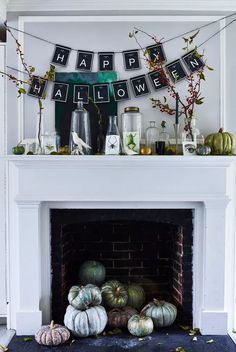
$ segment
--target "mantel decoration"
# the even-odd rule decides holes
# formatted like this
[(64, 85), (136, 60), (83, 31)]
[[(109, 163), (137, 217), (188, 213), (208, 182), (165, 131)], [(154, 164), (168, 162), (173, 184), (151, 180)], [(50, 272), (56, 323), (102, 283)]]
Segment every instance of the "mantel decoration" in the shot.
[[(19, 42), (12, 31), (19, 31), (18, 29), (5, 24), (6, 29), (13, 38), (16, 44), (16, 51), (20, 58), (23, 71), (7, 66), (9, 70), (20, 72), (28, 77), (24, 79), (20, 79), (9, 73), (0, 71), (1, 74), (6, 76), (16, 85), (19, 95), (25, 94), (37, 99), (39, 108), (39, 119), (37, 137), (38, 149), (35, 153), (51, 154), (58, 154), (53, 145), (49, 145), (46, 153), (42, 145), (43, 100), (47, 98), (48, 82), (52, 81), (52, 88), (51, 101), (66, 103), (68, 98), (68, 91), (71, 84), (61, 81), (55, 81), (55, 66), (65, 67), (68, 63), (71, 51), (77, 51), (76, 71), (85, 73), (93, 71), (93, 56), (98, 55), (98, 72), (113, 72), (115, 68), (115, 56), (121, 54), (123, 57), (124, 67), (126, 71), (138, 70), (142, 68), (140, 54), (141, 52), (148, 70), (147, 74), (138, 75), (127, 79), (117, 80), (107, 83), (95, 83), (90, 86), (86, 84), (73, 84), (73, 102), (81, 102), (87, 105), (92, 99), (93, 105), (106, 104), (110, 102), (111, 91), (116, 103), (130, 99), (130, 86), (135, 99), (151, 93), (150, 86), (156, 93), (163, 89), (168, 93), (169, 97), (164, 96), (163, 102), (158, 98), (151, 98), (152, 106), (163, 112), (175, 117), (174, 123), (175, 153), (179, 153), (177, 149), (179, 133), (179, 119), (182, 115), (186, 121), (183, 133), (183, 142), (184, 150), (188, 147), (188, 152), (193, 150), (195, 155), (198, 144), (203, 144), (203, 139), (199, 140), (199, 131), (196, 127), (194, 111), (195, 106), (203, 104), (204, 100), (201, 91), (201, 84), (205, 79), (205, 69), (214, 70), (207, 64), (203, 53), (198, 52), (202, 46), (234, 22), (236, 17), (195, 47), (193, 43), (200, 30), (223, 19), (228, 19), (236, 15), (233, 13), (217, 21), (210, 22), (164, 41), (138, 28), (129, 33), (129, 37), (135, 39), (138, 46), (136, 49), (120, 51), (109, 51), (101, 52), (89, 51), (84, 49), (70, 48), (65, 45), (54, 43), (48, 40), (24, 31), (23, 33), (43, 42), (50, 44), (54, 47), (51, 60), (50, 69), (43, 75), (35, 75), (35, 67), (27, 64)], [(141, 135), (140, 128), (123, 132), (122, 138), (123, 148), (122, 153), (130, 155), (139, 154), (149, 155), (154, 152), (154, 146), (159, 140), (152, 141), (152, 147), (141, 146)], [(182, 37), (184, 41), (184, 54), (180, 57), (169, 63), (164, 47), (165, 43)], [(182, 80), (186, 80), (188, 87), (188, 93), (186, 97), (181, 97), (175, 86)], [(137, 35), (141, 33), (148, 36), (153, 43), (143, 48), (140, 44)], [(99, 122), (100, 140), (104, 140), (104, 132), (101, 127), (102, 121), (98, 115)], [(24, 150), (17, 145), (13, 151), (19, 154)], [(99, 146), (100, 153), (104, 153), (104, 147)], [(165, 154), (165, 148), (164, 143), (161, 154)], [(26, 85), (30, 86), (28, 92), (24, 89)], [(68, 150), (66, 145), (66, 152), (60, 152), (64, 155)], [(82, 140), (82, 144), (90, 145)], [(129, 109), (138, 109), (136, 106)], [(76, 154), (84, 154), (83, 151)], [(77, 132), (77, 137), (81, 138)]]

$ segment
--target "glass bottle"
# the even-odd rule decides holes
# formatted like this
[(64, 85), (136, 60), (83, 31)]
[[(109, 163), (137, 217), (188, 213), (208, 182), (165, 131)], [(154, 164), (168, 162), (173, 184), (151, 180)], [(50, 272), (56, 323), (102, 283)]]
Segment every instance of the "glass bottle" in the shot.
[(110, 116), (109, 117), (109, 122), (108, 129), (106, 134), (105, 145), (105, 154), (108, 155), (119, 155), (120, 153), (120, 137), (119, 130), (117, 124), (117, 116), (112, 115)]
[(165, 147), (167, 147), (169, 143), (169, 135), (166, 130), (166, 123), (167, 122), (163, 121), (161, 123), (161, 131), (159, 135), (159, 140), (156, 144), (156, 150), (157, 154), (162, 155), (166, 154), (165, 153)]
[(204, 137), (200, 132), (196, 125), (196, 118), (194, 117), (192, 117), (190, 121), (190, 127), (187, 119), (185, 119), (185, 124), (184, 129), (182, 135), (182, 141), (185, 142), (192, 142), (197, 144), (195, 145), (203, 145), (204, 143)]
[(70, 136), (70, 143), (69, 141), (70, 150), (71, 154), (78, 155), (86, 155), (91, 154), (92, 149), (91, 148), (91, 138), (89, 112), (83, 107), (83, 103), (84, 102), (80, 101), (77, 103), (77, 107), (72, 113), (71, 121)]
[(124, 109), (124, 113), (120, 116), (122, 116), (122, 129), (123, 145), (124, 153), (128, 155), (140, 154), (141, 135), (142, 121), (142, 116), (140, 112), (138, 107), (127, 107)]
[(154, 121), (149, 121), (150, 125), (146, 130), (146, 147), (151, 148), (153, 154), (154, 152), (155, 154), (155, 143), (158, 142), (159, 138), (159, 129), (155, 126), (156, 122)]

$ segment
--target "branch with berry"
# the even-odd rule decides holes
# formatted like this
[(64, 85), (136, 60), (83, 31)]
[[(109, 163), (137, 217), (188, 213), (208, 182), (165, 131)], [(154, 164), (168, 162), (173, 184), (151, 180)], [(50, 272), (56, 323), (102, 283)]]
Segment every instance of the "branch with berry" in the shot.
[[(214, 70), (205, 63), (195, 74), (191, 73), (188, 74), (185, 79), (187, 83), (187, 95), (181, 97), (176, 88), (176, 86), (166, 74), (163, 61), (158, 56), (153, 60), (151, 60), (149, 50), (142, 48), (137, 37), (138, 33), (142, 32), (153, 40), (156, 45), (160, 45), (162, 40), (158, 40), (157, 37), (139, 29), (135, 28), (134, 32), (129, 33), (129, 37), (134, 38), (136, 42), (139, 46), (143, 53), (144, 60), (149, 71), (159, 72), (159, 79), (163, 86), (166, 86), (168, 97), (164, 96), (163, 100), (154, 98), (151, 98), (153, 108), (158, 108), (162, 112), (172, 116), (176, 114), (176, 101), (177, 99), (180, 107), (177, 117), (184, 116), (186, 124), (185, 125), (185, 131), (188, 132), (193, 141), (193, 137), (191, 127), (191, 121), (194, 115), (194, 110), (196, 105), (200, 105), (204, 103), (204, 98), (201, 92), (201, 85), (202, 81), (205, 81), (205, 76), (204, 71), (206, 67), (209, 70)], [(183, 49), (188, 54), (191, 50), (194, 56), (203, 59), (205, 55), (198, 53), (197, 47), (191, 48), (193, 42), (199, 32), (199, 30), (187, 38), (183, 38), (185, 45)], [(173, 98), (175, 102), (175, 106), (171, 107), (171, 102), (169, 98)]]

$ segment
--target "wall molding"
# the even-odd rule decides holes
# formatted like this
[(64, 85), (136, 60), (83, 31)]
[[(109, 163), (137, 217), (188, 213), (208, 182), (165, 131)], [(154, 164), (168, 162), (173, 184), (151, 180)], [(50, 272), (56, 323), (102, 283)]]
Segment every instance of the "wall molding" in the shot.
[(7, 6), (7, 12), (36, 12), (40, 11), (60, 12), (67, 13), (71, 11), (87, 12), (92, 13), (98, 13), (102, 11), (108, 14), (112, 12), (116, 14), (118, 12), (123, 14), (126, 13), (131, 14), (142, 12), (142, 14), (155, 12), (159, 14), (169, 13), (204, 13), (208, 12), (221, 14), (236, 11), (236, 3), (231, 0), (194, 0), (178, 0), (180, 1), (172, 0), (167, 1), (165, 0), (146, 0), (145, 2), (142, 0), (133, 0), (129, 1), (125, 0), (100, 0), (99, 2), (96, 0), (67, 0), (66, 2), (63, 0), (43, 0), (39, 1), (31, 0), (9, 0)]

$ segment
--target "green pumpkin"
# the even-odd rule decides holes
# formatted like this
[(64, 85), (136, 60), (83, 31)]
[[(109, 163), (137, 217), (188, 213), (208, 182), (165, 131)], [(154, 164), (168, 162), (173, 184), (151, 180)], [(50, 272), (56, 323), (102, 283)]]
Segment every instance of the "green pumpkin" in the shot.
[(197, 147), (196, 151), (197, 155), (210, 155), (211, 153), (211, 147), (208, 145), (201, 145)]
[(127, 305), (128, 298), (128, 294), (126, 288), (125, 290), (125, 286), (118, 281), (116, 280), (112, 280), (103, 284), (102, 289), (101, 287), (102, 296), (104, 303), (108, 306), (114, 308), (118, 308), (123, 307)]
[(107, 315), (104, 307), (98, 306), (92, 307), (84, 311), (78, 310), (70, 305), (67, 308), (64, 318), (64, 325), (70, 330), (73, 335), (80, 337), (84, 337), (97, 335), (103, 332), (107, 323)]
[(74, 308), (82, 310), (88, 309), (91, 306), (96, 306), (101, 304), (102, 300), (102, 298), (100, 290), (97, 286), (89, 284), (85, 286), (76, 285), (78, 286), (72, 286), (69, 292), (68, 297), (69, 304), (73, 306)]
[(127, 326), (130, 333), (135, 336), (140, 337), (150, 335), (153, 331), (154, 327), (152, 319), (146, 316), (134, 315), (129, 319), (128, 324)]
[(172, 304), (164, 301), (160, 301), (156, 299), (153, 299), (153, 302), (149, 303), (146, 307), (144, 307), (141, 313), (142, 314), (148, 317), (152, 318), (155, 327), (163, 327), (170, 326), (175, 321), (177, 314), (177, 308)]
[(127, 285), (128, 299), (127, 305), (136, 309), (139, 310), (141, 309), (145, 302), (145, 292), (143, 288), (139, 285), (135, 284)]
[(229, 155), (234, 154), (235, 144), (235, 138), (233, 134), (227, 132), (223, 132), (223, 129), (221, 128), (218, 133), (211, 134), (206, 137), (205, 141), (205, 145), (206, 145), (210, 146), (212, 151), (211, 153), (214, 155)]
[(102, 285), (104, 283), (106, 274), (106, 270), (104, 266), (104, 265), (99, 262), (95, 261), (85, 261), (81, 266), (79, 272), (79, 276), (80, 280), (83, 285), (92, 284), (98, 286)]

